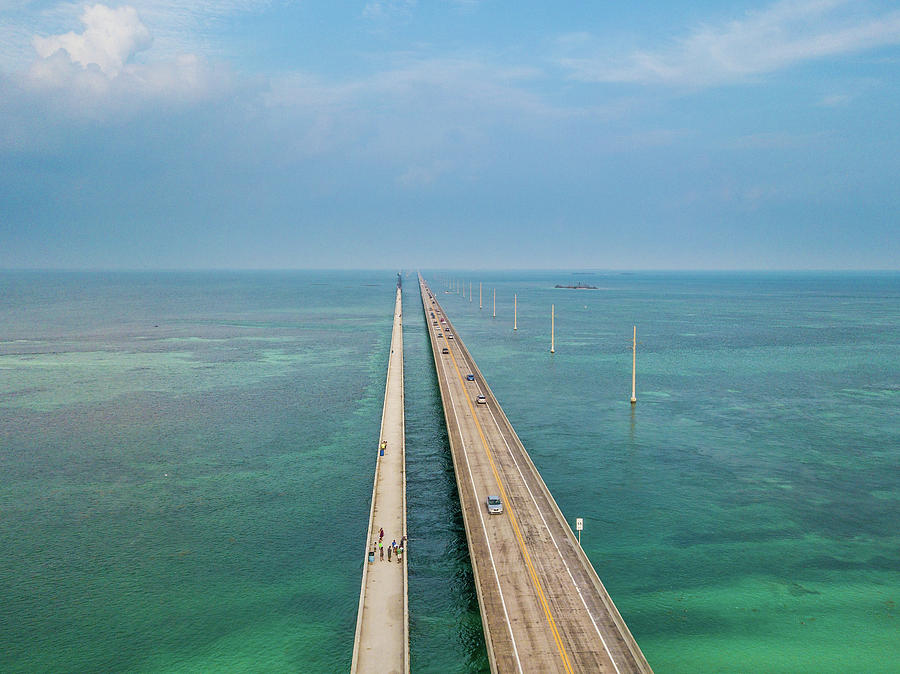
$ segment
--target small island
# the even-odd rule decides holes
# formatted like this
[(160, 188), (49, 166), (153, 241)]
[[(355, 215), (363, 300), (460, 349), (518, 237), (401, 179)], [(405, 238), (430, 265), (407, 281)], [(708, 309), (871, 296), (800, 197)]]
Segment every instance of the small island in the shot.
[(599, 289), (595, 286), (593, 286), (583, 282), (578, 282), (573, 285), (568, 285), (556, 284), (555, 288), (580, 289)]

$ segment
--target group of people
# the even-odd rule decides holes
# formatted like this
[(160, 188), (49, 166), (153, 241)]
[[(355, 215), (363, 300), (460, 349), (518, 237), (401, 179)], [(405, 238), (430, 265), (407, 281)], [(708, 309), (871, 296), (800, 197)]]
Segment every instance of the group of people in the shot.
[[(399, 543), (394, 539), (387, 547), (387, 561), (390, 562), (393, 554), (398, 563), (402, 562), (402, 558), (405, 551), (405, 545), (407, 540), (407, 536), (403, 535)], [(380, 561), (384, 561), (385, 556), (384, 535), (384, 529), (380, 527), (379, 534), (377, 543), (373, 543), (373, 549), (369, 554), (369, 561), (373, 563), (376, 549), (378, 550)]]

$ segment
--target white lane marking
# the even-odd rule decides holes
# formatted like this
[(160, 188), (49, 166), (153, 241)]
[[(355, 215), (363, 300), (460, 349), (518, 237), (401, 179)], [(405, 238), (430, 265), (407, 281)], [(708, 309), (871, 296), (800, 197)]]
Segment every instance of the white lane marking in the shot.
[[(621, 674), (613, 656), (585, 599), (576, 581), (552, 532), (534, 495), (510, 446), (490, 405), (487, 405), (488, 410), (514, 464), (518, 472), (553, 543), (580, 599), (603, 645), (605, 650), (617, 673)], [(467, 360), (471, 359), (470, 354), (466, 353), (469, 357)]]
[(501, 429), (493, 412), (489, 406), (489, 410), (496, 427), (501, 436), (514, 463), (520, 475), (544, 525), (547, 530), (564, 566), (583, 605), (588, 614), (591, 621), (617, 673), (621, 673), (595, 619), (573, 575), (553, 534), (544, 517), (542, 510), (538, 504), (517, 460), (514, 455)]
[[(468, 452), (461, 428), (458, 415), (454, 406), (454, 417), (457, 426), (469, 476), (476, 508), (478, 512), (488, 549), (492, 569), (500, 596), (505, 618), (512, 643), (515, 658), (519, 673), (524, 674), (519, 656), (508, 612), (492, 552), (491, 546), (484, 520), (483, 513), (479, 502), (478, 495), (468, 457)], [(441, 357), (441, 365), (447, 384), (448, 394), (452, 406), (452, 393), (445, 363)]]

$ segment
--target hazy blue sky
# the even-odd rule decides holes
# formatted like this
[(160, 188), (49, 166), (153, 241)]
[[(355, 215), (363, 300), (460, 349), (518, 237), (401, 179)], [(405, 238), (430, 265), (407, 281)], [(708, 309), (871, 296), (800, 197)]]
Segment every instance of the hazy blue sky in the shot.
[(90, 4), (37, 0), (0, 0), (0, 267), (128, 268), (461, 267), (900, 269), (900, 5), (894, 0), (559, 2), (448, 0), (374, 0), (370, 2), (227, 0), (138, 0)]

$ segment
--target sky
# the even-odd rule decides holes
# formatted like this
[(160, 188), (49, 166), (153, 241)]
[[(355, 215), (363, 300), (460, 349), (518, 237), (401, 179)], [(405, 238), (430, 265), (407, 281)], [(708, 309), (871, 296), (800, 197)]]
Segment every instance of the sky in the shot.
[(461, 0), (376, 0), (356, 2), (305, 0), (140, 0), (85, 4), (50, 0), (0, 0), (0, 268), (81, 269), (455, 268), (460, 269), (900, 269), (900, 6), (894, 0), (660, 1), (634, 3)]

